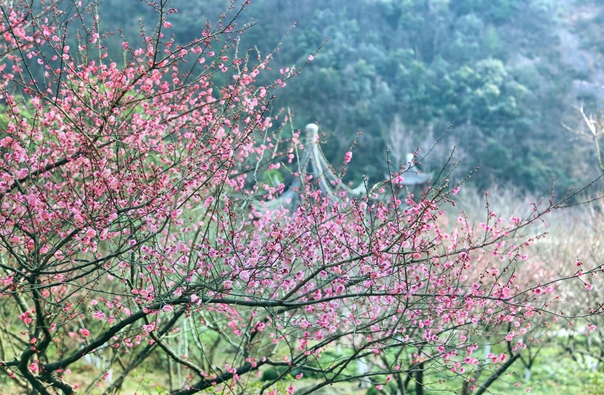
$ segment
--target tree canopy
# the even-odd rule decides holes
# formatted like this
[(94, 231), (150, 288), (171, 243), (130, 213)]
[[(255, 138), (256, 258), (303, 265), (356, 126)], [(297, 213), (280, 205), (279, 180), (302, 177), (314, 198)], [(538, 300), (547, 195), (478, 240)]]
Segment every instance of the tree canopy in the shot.
[[(273, 113), (288, 107), (295, 113), (298, 128), (309, 122), (318, 122), (330, 138), (331, 148), (326, 148), (328, 157), (333, 158), (348, 150), (358, 131), (365, 155), (350, 168), (349, 176), (357, 181), (365, 174), (378, 180), (385, 170), (385, 151), (404, 148), (388, 146), (396, 116), (409, 136), (408, 153), (452, 127), (443, 144), (449, 147), (455, 144), (464, 158), (461, 168), (465, 171), (481, 166), (473, 180), (482, 188), (493, 182), (512, 184), (528, 190), (544, 190), (551, 186), (554, 177), (562, 189), (588, 179), (595, 174), (577, 170), (576, 161), (580, 151), (561, 125), (561, 120), (578, 120), (572, 106), (595, 102), (598, 89), (586, 94), (572, 89), (580, 81), (595, 83), (593, 77), (599, 73), (597, 67), (585, 70), (578, 62), (569, 62), (568, 50), (576, 55), (584, 50), (580, 41), (569, 48), (562, 38), (584, 31), (594, 31), (601, 8), (597, 3), (548, 1), (408, 0), (404, 1), (366, 0), (352, 4), (342, 0), (323, 2), (312, 0), (285, 2), (258, 0), (251, 5), (247, 18), (260, 26), (242, 39), (242, 47), (256, 46), (262, 54), (271, 53), (295, 24), (280, 50), (274, 53), (275, 64), (282, 68), (304, 65), (308, 56), (321, 49), (299, 77), (288, 82), (288, 89), (278, 94), (272, 105)], [(218, 0), (199, 2), (177, 2), (175, 39), (184, 42), (195, 35), (206, 20), (220, 14), (227, 3)], [(104, 9), (103, 24), (128, 26), (136, 33), (136, 17), (145, 17), (146, 13), (131, 5), (133, 12), (122, 12), (120, 7)], [(581, 11), (591, 17), (578, 20), (573, 15)], [(598, 46), (590, 45), (591, 56), (599, 56)], [(582, 35), (585, 47), (589, 45), (589, 35)], [(584, 159), (593, 165), (593, 155)], [(267, 82), (274, 74), (266, 73)], [(432, 167), (442, 164), (436, 159)], [(384, 158), (381, 163), (374, 158)]]

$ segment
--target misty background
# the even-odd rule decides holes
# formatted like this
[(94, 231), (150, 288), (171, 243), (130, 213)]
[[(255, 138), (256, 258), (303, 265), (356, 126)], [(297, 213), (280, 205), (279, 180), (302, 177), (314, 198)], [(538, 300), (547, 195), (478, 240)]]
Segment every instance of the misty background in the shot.
[[(479, 165), (479, 170), (469, 181), (480, 189), (495, 185), (510, 186), (531, 192), (544, 192), (555, 183), (558, 192), (587, 183), (599, 175), (593, 144), (567, 129), (586, 129), (577, 108), (584, 107), (586, 114), (595, 114), (602, 105), (604, 96), (604, 2), (600, 0), (389, 0), (330, 0), (254, 0), (238, 18), (239, 28), (250, 22), (257, 24), (242, 35), (239, 51), (254, 47), (262, 57), (274, 51), (270, 72), (260, 74), (258, 84), (268, 84), (280, 76), (279, 69), (305, 66), (300, 74), (288, 80), (285, 89), (276, 89), (270, 112), (282, 119), (288, 107), (294, 115), (294, 126), (301, 129), (310, 121), (319, 124), (324, 135), (323, 151), (332, 163), (340, 163), (357, 135), (361, 131), (347, 178), (356, 184), (364, 174), (374, 181), (383, 178), (387, 170), (386, 148), (394, 169), (403, 164), (405, 154), (420, 148), (419, 157), (428, 151), (436, 139), (449, 129), (435, 149), (421, 162), (425, 170), (432, 171), (443, 167), (452, 149), (456, 147), (454, 158), (461, 161), (455, 174), (460, 178)], [(175, 42), (185, 44), (200, 35), (207, 22), (214, 24), (231, 3), (224, 0), (174, 0), (169, 4), (179, 11), (168, 16)], [(124, 37), (135, 42), (140, 41), (140, 20), (149, 29), (156, 28), (157, 21), (152, 9), (137, 1), (107, 0), (99, 9), (102, 29), (109, 31), (122, 26)], [(117, 33), (104, 39), (110, 53), (119, 60), (122, 40)], [(306, 62), (311, 53), (315, 60)]]

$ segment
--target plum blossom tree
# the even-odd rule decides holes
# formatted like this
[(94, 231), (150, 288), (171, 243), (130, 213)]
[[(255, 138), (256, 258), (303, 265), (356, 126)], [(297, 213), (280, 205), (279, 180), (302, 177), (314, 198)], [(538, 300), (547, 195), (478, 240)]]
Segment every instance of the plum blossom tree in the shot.
[[(295, 177), (296, 152), (303, 148), (296, 132), (290, 140), (272, 132), (279, 121), (268, 116), (272, 92), (285, 82), (279, 78), (273, 86), (257, 86), (255, 77), (268, 69), (269, 57), (240, 52), (236, 37), (245, 30), (227, 12), (215, 26), (206, 25), (199, 39), (180, 47), (168, 36), (171, 10), (164, 0), (152, 4), (159, 20), (152, 32), (142, 26), (140, 44), (123, 41), (124, 65), (108, 60), (94, 10), (78, 3), (43, 3), (41, 11), (24, 1), (2, 2), (0, 89), (4, 99), (0, 143), (0, 368), (10, 384), (41, 394), (73, 394), (79, 388), (68, 371), (86, 360), (100, 360), (98, 376), (89, 378), (87, 391), (115, 394), (144, 362), (151, 359), (167, 365), (171, 375), (165, 390), (174, 395), (191, 394), (212, 388), (228, 393), (276, 393), (275, 384), (290, 376), (316, 378), (303, 394), (331, 383), (369, 378), (378, 387), (404, 374), (423, 388), (422, 373), (437, 370), (447, 376), (470, 379), (480, 361), (476, 355), (479, 339), (488, 331), (509, 343), (526, 331), (535, 316), (545, 313), (558, 280), (553, 278), (520, 287), (517, 280), (529, 241), (520, 233), (557, 204), (552, 203), (522, 218), (502, 219), (488, 209), (485, 222), (475, 225), (461, 214), (456, 225), (449, 224), (443, 207), (454, 204), (447, 180), (434, 184), (425, 195), (399, 200), (397, 188), (406, 174), (396, 171), (382, 189), (356, 200), (334, 182), (335, 200), (310, 176), (300, 179), (300, 204), (291, 210), (283, 208), (258, 209), (250, 203), (263, 191), (256, 175), (264, 168), (291, 167)], [(270, 366), (279, 368), (277, 376), (260, 384), (253, 376)], [(356, 361), (382, 357), (377, 369), (358, 371)], [(506, 354), (490, 354), (491, 361), (503, 363)], [(270, 196), (279, 195), (282, 187), (267, 187)], [(332, 353), (338, 343), (347, 349), (338, 355)], [(295, 385), (286, 383), (285, 392), (293, 393)]]

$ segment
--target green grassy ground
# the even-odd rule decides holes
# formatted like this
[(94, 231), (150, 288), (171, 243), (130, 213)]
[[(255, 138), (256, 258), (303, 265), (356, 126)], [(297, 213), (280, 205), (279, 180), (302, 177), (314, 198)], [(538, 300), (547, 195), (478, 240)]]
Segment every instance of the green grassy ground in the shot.
[[(531, 370), (531, 380), (525, 381), (524, 367), (519, 360), (497, 381), (488, 389), (487, 394), (516, 395), (530, 393), (534, 395), (604, 395), (604, 371), (596, 372), (583, 370), (568, 356), (560, 355), (560, 350), (552, 344), (538, 356)], [(162, 395), (166, 394), (167, 372), (157, 367), (148, 366), (137, 371), (124, 385), (121, 394), (153, 394)], [(327, 386), (316, 392), (317, 395), (392, 395), (388, 387), (379, 392), (374, 388), (367, 389), (359, 388), (358, 381)], [(444, 380), (436, 374), (426, 373), (425, 382), (428, 386), (424, 393), (428, 395), (460, 393), (461, 380)], [(81, 393), (98, 373), (87, 365), (75, 366), (70, 376), (79, 385)], [(318, 381), (310, 379), (287, 381), (278, 385), (280, 394), (285, 393), (288, 386), (292, 384), (297, 392), (314, 386)], [(10, 384), (6, 377), (0, 377), (0, 395), (16, 395), (22, 393), (18, 388)], [(106, 387), (106, 383), (101, 382), (93, 394), (99, 393)], [(406, 394), (416, 394), (413, 382)], [(249, 394), (257, 393), (260, 385), (255, 388), (249, 388)], [(484, 373), (481, 381), (488, 375)], [(214, 391), (208, 391), (204, 393), (214, 393)], [(257, 380), (254, 375), (253, 381)]]

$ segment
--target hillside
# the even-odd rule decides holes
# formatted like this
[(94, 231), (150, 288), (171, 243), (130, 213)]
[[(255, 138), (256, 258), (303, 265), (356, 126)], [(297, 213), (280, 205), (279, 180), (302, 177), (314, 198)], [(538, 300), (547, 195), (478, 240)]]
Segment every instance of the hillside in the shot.
[[(348, 177), (358, 182), (363, 174), (377, 180), (386, 170), (386, 146), (390, 151), (389, 156), (398, 167), (405, 153), (421, 148), (423, 154), (445, 130), (450, 129), (437, 149), (423, 162), (428, 168), (440, 168), (456, 145), (456, 158), (463, 159), (456, 174), (460, 177), (479, 165), (480, 170), (473, 179), (481, 188), (492, 184), (512, 184), (528, 190), (541, 191), (548, 189), (555, 178), (560, 191), (589, 181), (596, 175), (592, 146), (566, 130), (562, 123), (578, 129), (582, 121), (575, 107), (582, 106), (593, 113), (601, 103), (604, 74), (601, 59), (604, 52), (602, 24), (604, 8), (598, 1), (544, 0), (510, 0), (495, 2), (476, 0), (411, 0), (407, 1), (365, 0), (351, 4), (345, 0), (280, 2), (269, 0), (256, 0), (240, 17), (240, 27), (247, 21), (258, 24), (245, 34), (240, 48), (256, 47), (262, 56), (266, 56), (283, 42), (272, 63), (274, 74), (265, 76), (265, 84), (282, 68), (303, 67), (311, 53), (317, 56), (300, 74), (287, 81), (287, 88), (279, 91), (271, 109), (275, 116), (288, 107), (295, 115), (295, 126), (300, 129), (308, 122), (318, 122), (326, 136), (325, 151), (330, 160), (340, 161), (360, 131), (357, 147), (362, 147), (362, 155), (356, 155)], [(180, 0), (170, 3), (180, 11), (172, 16), (176, 41), (183, 43), (193, 38), (206, 21), (214, 21), (229, 5), (223, 0), (190, 2)], [(127, 10), (110, 0), (102, 18), (104, 26), (132, 26), (126, 35), (136, 35), (139, 28), (137, 20), (151, 15), (139, 12), (135, 2), (130, 3)]]

